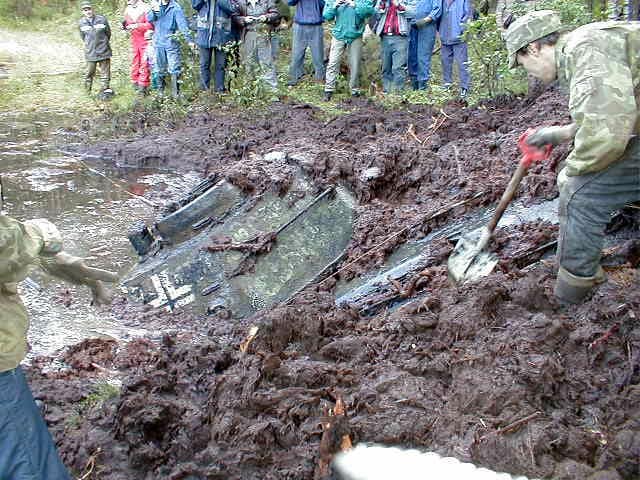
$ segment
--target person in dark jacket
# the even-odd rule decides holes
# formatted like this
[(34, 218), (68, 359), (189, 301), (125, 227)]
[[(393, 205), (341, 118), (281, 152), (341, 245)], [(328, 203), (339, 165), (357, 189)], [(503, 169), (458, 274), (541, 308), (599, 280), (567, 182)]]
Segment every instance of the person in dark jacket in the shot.
[(112, 54), (110, 43), (111, 30), (106, 17), (94, 13), (91, 1), (85, 0), (81, 3), (81, 9), (84, 16), (79, 22), (79, 28), (80, 34), (85, 46), (85, 57), (87, 64), (87, 69), (85, 75), (85, 88), (89, 94), (92, 88), (93, 79), (97, 69), (100, 73), (101, 92), (100, 95), (104, 98), (108, 98), (113, 95), (113, 91), (110, 87), (110, 61)]
[(430, 71), (432, 54), (435, 41), (437, 28), (436, 26), (441, 14), (442, 8), (442, 0), (419, 0), (416, 5), (415, 19), (411, 23), (408, 52), (408, 69), (412, 84), (413, 90), (426, 90), (430, 77)]
[(296, 6), (296, 11), (294, 16), (294, 20), (292, 40), (292, 49), (290, 69), (290, 78), (288, 84), (291, 86), (296, 85), (303, 75), (304, 60), (307, 47), (310, 47), (315, 73), (315, 80), (319, 82), (324, 81), (325, 74), (324, 59), (324, 34), (322, 25), (323, 21), (323, 16), (324, 0), (288, 0), (289, 6)]
[(225, 88), (225, 70), (227, 62), (227, 53), (223, 47), (230, 42), (238, 39), (232, 23), (232, 17), (235, 13), (235, 8), (230, 0), (192, 0), (192, 7), (197, 13), (197, 28), (196, 43), (199, 49), (201, 86), (204, 91), (210, 88), (211, 67), (212, 59), (214, 64), (214, 87), (216, 92), (223, 92)]
[(441, 58), (444, 87), (450, 87), (452, 83), (452, 75), (454, 62), (458, 65), (460, 81), (460, 94), (461, 98), (466, 98), (470, 85), (470, 75), (468, 69), (468, 57), (467, 44), (461, 37), (467, 22), (472, 20), (473, 13), (471, 0), (443, 0), (443, 11), (439, 27), (439, 32), (442, 46), (441, 49)]
[(195, 46), (182, 8), (175, 0), (154, 0), (151, 4), (151, 9), (148, 14), (148, 19), (155, 27), (154, 39), (156, 51), (156, 62), (160, 83), (160, 92), (164, 91), (165, 85), (165, 78), (169, 73), (171, 80), (171, 94), (175, 99), (179, 94), (179, 76), (181, 72), (181, 55), (179, 42), (172, 36), (177, 32), (181, 32), (191, 47)]

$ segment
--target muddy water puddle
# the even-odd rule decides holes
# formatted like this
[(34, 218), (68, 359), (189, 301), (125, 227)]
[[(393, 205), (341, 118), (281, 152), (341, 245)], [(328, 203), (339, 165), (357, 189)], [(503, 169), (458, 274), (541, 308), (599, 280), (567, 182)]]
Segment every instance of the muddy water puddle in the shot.
[[(191, 188), (201, 179), (196, 172), (181, 175), (162, 169), (117, 168), (96, 158), (88, 159), (61, 153), (78, 142), (77, 138), (55, 128), (59, 121), (57, 116), (30, 118), (15, 114), (0, 115), (0, 167), (5, 193), (4, 212), (19, 219), (47, 218), (57, 225), (63, 235), (65, 250), (75, 255), (90, 258), (90, 264), (123, 274), (135, 264), (137, 258), (127, 239), (127, 232), (134, 220), (154, 218), (156, 207), (134, 195), (145, 195), (159, 205), (164, 197), (171, 197)], [(143, 333), (124, 326), (108, 310), (90, 306), (90, 295), (88, 289), (65, 284), (34, 269), (28, 280), (20, 285), (20, 291), (31, 317), (29, 338), (33, 355), (47, 354), (88, 337), (103, 336), (122, 338)]]

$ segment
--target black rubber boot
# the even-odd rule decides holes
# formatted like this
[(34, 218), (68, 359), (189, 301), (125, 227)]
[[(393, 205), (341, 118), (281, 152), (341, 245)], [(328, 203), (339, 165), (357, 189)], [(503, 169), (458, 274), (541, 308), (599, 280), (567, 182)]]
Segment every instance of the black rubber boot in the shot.
[(178, 98), (179, 94), (179, 88), (178, 75), (171, 74), (171, 94), (173, 98)]
[(164, 96), (166, 84), (164, 76), (159, 76), (158, 79), (158, 91), (160, 95), (160, 96)]

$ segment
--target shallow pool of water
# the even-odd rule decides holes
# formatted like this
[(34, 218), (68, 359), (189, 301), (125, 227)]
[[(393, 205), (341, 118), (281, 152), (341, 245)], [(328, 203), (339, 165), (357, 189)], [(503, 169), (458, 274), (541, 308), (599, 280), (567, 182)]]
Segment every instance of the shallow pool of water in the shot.
[[(130, 224), (139, 219), (152, 219), (155, 215), (155, 208), (132, 194), (167, 190), (167, 194), (191, 188), (201, 179), (197, 173), (181, 174), (166, 171), (116, 168), (112, 163), (96, 159), (88, 160), (60, 153), (57, 147), (65, 149), (78, 140), (55, 128), (57, 118), (27, 117), (17, 114), (1, 114), (0, 119), (0, 167), (5, 193), (5, 213), (19, 219), (46, 218), (55, 223), (63, 235), (66, 250), (73, 254), (90, 258), (89, 264), (124, 273), (138, 260), (126, 237)], [(47, 354), (88, 337), (103, 335), (122, 338), (141, 332), (131, 332), (124, 328), (108, 309), (91, 307), (88, 289), (65, 284), (34, 269), (29, 281), (20, 284), (20, 292), (31, 317), (29, 339), (32, 349), (31, 354)]]

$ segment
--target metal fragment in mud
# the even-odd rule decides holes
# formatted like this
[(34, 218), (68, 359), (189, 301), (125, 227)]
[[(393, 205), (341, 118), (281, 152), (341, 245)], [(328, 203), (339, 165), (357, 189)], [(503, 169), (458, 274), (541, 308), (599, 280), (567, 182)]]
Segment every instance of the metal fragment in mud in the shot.
[[(184, 230), (190, 230), (194, 220), (189, 204), (182, 207), (181, 217), (190, 221), (163, 222), (176, 244), (164, 246), (162, 250), (142, 264), (137, 265), (122, 282), (128, 294), (139, 301), (170, 311), (185, 307), (218, 315), (222, 308), (235, 318), (241, 318), (284, 301), (314, 278), (345, 250), (352, 236), (354, 211), (354, 200), (345, 189), (338, 187), (311, 198), (315, 191), (313, 184), (302, 176), (298, 176), (287, 194), (282, 197), (275, 193), (266, 193), (257, 200), (245, 197), (237, 188), (223, 181), (203, 194), (213, 209), (223, 214), (215, 214), (221, 221), (204, 228), (193, 237), (179, 243), (181, 232), (175, 225), (184, 225)], [(277, 232), (277, 237), (268, 250), (256, 252), (247, 252), (230, 249), (206, 249), (212, 238), (228, 238), (235, 244), (245, 243), (266, 232)], [(198, 212), (204, 212), (201, 197), (194, 199)], [(300, 192), (306, 192), (308, 201), (300, 201)], [(245, 204), (253, 201), (251, 209), (243, 208)], [(211, 190), (217, 190), (220, 194), (212, 195)]]
[(484, 228), (463, 234), (459, 239), (454, 250), (450, 256), (448, 264), (448, 272), (451, 279), (456, 282), (467, 281), (474, 281), (490, 274), (498, 262), (498, 258), (495, 254), (483, 251), (484, 247), (483, 234), (486, 234)]

